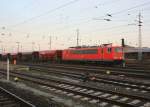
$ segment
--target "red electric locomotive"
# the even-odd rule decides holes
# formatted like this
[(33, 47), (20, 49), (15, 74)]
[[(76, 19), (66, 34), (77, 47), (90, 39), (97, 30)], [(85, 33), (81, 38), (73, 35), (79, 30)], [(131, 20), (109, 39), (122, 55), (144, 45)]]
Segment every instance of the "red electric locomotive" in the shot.
[(123, 48), (119, 46), (112, 46), (111, 44), (107, 44), (105, 45), (94, 47), (83, 47), (77, 48), (79, 47), (73, 48), (71, 48), (63, 50), (62, 59), (64, 61), (82, 61), (86, 62), (84, 61), (95, 62), (100, 62), (115, 63), (120, 64), (122, 63), (124, 59)]
[(17, 53), (11, 54), (3, 54), (1, 59), (4, 60), (6, 60), (8, 55), (9, 57), (10, 55), (10, 59), (13, 60), (17, 60), (17, 62), (19, 61), (28, 62), (32, 61), (33, 62), (45, 61), (54, 62), (60, 62), (60, 61), (64, 62), (68, 61), (75, 62), (89, 62), (104, 63), (111, 64), (113, 63), (118, 64), (122, 64), (124, 60), (124, 56), (123, 49), (121, 46), (114, 46), (111, 44), (104, 44), (104, 45), (92, 47), (75, 47), (67, 49), (61, 50), (50, 50), (42, 51), (26, 52), (15, 54)]

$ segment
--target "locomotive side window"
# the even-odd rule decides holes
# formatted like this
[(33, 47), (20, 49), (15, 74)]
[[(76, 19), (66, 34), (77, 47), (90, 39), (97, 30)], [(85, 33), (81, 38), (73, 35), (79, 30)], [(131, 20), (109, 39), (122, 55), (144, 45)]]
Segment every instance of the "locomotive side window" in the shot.
[(83, 52), (83, 54), (95, 54), (99, 51), (97, 49), (93, 49), (91, 50), (82, 50)]
[(81, 54), (82, 53), (81, 50), (72, 50), (71, 53), (74, 54)]
[(122, 48), (115, 48), (115, 52), (120, 53), (118, 52), (122, 52)]
[(72, 52), (70, 53), (77, 54), (97, 54), (98, 52), (98, 50), (96, 49), (91, 49), (89, 50), (72, 50)]
[(107, 50), (108, 53), (111, 53), (111, 50), (113, 49), (109, 48)]

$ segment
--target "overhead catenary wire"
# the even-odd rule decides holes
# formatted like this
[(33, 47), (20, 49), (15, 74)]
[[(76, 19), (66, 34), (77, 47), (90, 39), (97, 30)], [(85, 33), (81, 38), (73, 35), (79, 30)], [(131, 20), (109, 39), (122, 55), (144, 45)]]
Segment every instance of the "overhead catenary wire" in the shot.
[[(130, 26), (127, 24), (123, 24), (121, 25), (114, 26), (103, 28), (102, 28), (95, 29), (91, 32), (89, 33), (94, 33), (93, 32), (95, 33), (97, 31), (103, 32), (106, 31), (118, 28)], [(87, 33), (83, 33), (86, 34), (90, 34), (88, 33), (90, 32)]]
[[(57, 10), (69, 5), (75, 2), (79, 1), (80, 0), (75, 0), (70, 2), (69, 2), (65, 4), (51, 10), (42, 14), (31, 18), (23, 21), (22, 23), (15, 24), (10, 27), (13, 27), (17, 26), (27, 23), (29, 21), (33, 20), (44, 15)], [(140, 7), (147, 5), (150, 5), (150, 1), (148, 2), (147, 2), (134, 6), (120, 11), (112, 13), (111, 15), (115, 15), (120, 14), (127, 11)], [(93, 20), (92, 19), (91, 17), (89, 18), (87, 18), (82, 21), (84, 22), (80, 22), (78, 23), (72, 24), (72, 26), (75, 25), (80, 25), (84, 23), (88, 23)], [(69, 28), (67, 26), (63, 27), (60, 29)], [(102, 18), (106, 17), (104, 16), (106, 15), (102, 16), (100, 17)], [(70, 29), (70, 26), (69, 27)]]
[[(69, 2), (68, 2), (57, 7), (53, 9), (39, 15), (32, 17), (21, 22), (16, 24), (11, 25), (9, 26), (13, 27), (24, 24), (37, 18), (41, 17), (45, 15), (53, 12), (60, 9), (72, 4), (80, 0), (74, 0)], [(110, 4), (115, 2), (107, 2), (102, 5), (105, 5)], [(119, 1), (121, 0), (117, 0)]]
[[(148, 3), (141, 3), (143, 4), (139, 5), (129, 8), (125, 11), (125, 8), (124, 11), (122, 10), (119, 12), (120, 11), (112, 13), (114, 15), (120, 14), (127, 11), (132, 10), (145, 5), (148, 5)], [(84, 22), (86, 21), (83, 22), (88, 23), (89, 21)], [(82, 24), (84, 23), (80, 23), (78, 24)], [(109, 27), (108, 29), (110, 29)], [(122, 12), (121, 13), (121, 11), (122, 11)], [(33, 19), (32, 18), (32, 20), (33, 20)], [(113, 21), (114, 21), (114, 20), (113, 19)], [(76, 25), (77, 25), (77, 24), (76, 23)], [(69, 27), (70, 27), (70, 26), (69, 25)]]
[(60, 9), (64, 8), (80, 0), (73, 0), (69, 2), (68, 2), (57, 7), (48, 11), (36, 16), (34, 16), (28, 19), (16, 24), (12, 25), (9, 26), (11, 27), (16, 27), (16, 26), (24, 24), (33, 20), (41, 17), (56, 11)]
[(132, 7), (130, 8), (125, 9), (117, 12), (112, 13), (111, 15), (114, 15), (119, 14), (126, 11), (132, 10), (136, 8), (141, 7), (146, 5), (150, 5), (150, 1), (143, 3)]
[[(111, 15), (114, 15), (112, 16), (116, 15), (121, 14), (127, 11), (135, 9), (139, 7), (142, 7), (146, 5), (150, 5), (150, 1), (148, 2), (146, 2), (132, 7), (118, 11), (118, 12), (111, 13)], [(70, 27), (70, 25), (63, 27), (62, 28), (62, 29), (67, 28), (71, 28), (71, 26), (78, 25), (80, 25), (84, 23), (88, 23), (92, 21), (94, 19), (90, 17), (91, 18), (87, 18), (83, 19), (83, 21), (78, 23), (72, 24)], [(105, 15), (103, 16), (97, 17), (100, 18), (104, 18), (107, 16)], [(115, 21), (117, 21), (116, 19)], [(59, 28), (59, 30), (60, 30), (60, 29)]]

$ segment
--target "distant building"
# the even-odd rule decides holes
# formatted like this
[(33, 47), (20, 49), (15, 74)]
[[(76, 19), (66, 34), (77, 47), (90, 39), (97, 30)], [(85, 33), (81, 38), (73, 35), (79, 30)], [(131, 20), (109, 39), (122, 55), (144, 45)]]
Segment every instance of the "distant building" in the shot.
[[(132, 46), (126, 45), (124, 50), (126, 54), (127, 53), (138, 52), (139, 50), (139, 48), (138, 47), (134, 47)], [(142, 52), (150, 52), (150, 48), (146, 47), (142, 47)]]
[[(139, 48), (138, 47), (134, 47), (132, 46), (126, 45), (124, 49), (125, 54), (125, 58), (128, 59), (138, 59), (138, 54)], [(150, 48), (146, 47), (142, 47), (142, 59), (146, 60), (150, 60)]]

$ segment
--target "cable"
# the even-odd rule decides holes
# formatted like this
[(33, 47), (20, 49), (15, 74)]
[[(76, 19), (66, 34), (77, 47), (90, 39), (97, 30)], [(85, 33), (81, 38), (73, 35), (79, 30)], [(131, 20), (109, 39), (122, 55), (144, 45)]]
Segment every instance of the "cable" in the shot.
[[(136, 8), (141, 7), (146, 5), (150, 5), (150, 1), (148, 2), (147, 2), (137, 5), (133, 7), (128, 8), (117, 12), (112, 13), (111, 15), (115, 15), (120, 14), (126, 11), (132, 10)], [(88, 23), (93, 20), (91, 18), (87, 18), (85, 19), (84, 20), (84, 21), (79, 23), (73, 24), (71, 26), (75, 25), (79, 25), (84, 23)], [(99, 18), (103, 18), (107, 16), (104, 16), (106, 15), (102, 16)], [(66, 26), (64, 27), (62, 27), (62, 29), (66, 28)], [(70, 28), (70, 26), (67, 27)], [(86, 19), (87, 19), (87, 20), (86, 21)]]
[[(23, 21), (23, 22), (17, 24), (11, 25), (11, 27), (15, 27), (16, 26), (21, 25), (28, 22), (29, 21), (30, 21), (43, 16), (47, 14), (55, 11), (61, 8), (63, 8), (75, 2), (80, 1), (78, 0), (74, 0), (72, 1), (67, 3), (55, 8), (44, 13), (37, 16), (35, 16)], [(107, 2), (102, 5), (105, 5), (110, 4), (115, 2)], [(117, 0), (119, 1), (121, 0)]]
[[(29, 19), (25, 21), (29, 21), (32, 20), (35, 18), (42, 16), (48, 13), (48, 12), (52, 12), (63, 7), (73, 3), (77, 1), (76, 0), (69, 2), (65, 4), (60, 6), (52, 10), (49, 11), (40, 15), (32, 18), (30, 18), (30, 20)], [(131, 10), (145, 5), (148, 5), (150, 2), (145, 2), (146, 3), (140, 4), (140, 5), (136, 5), (137, 6), (131, 7), (131, 8), (125, 9), (118, 12), (112, 13), (113, 15), (115, 14), (116, 15), (116, 14), (119, 14), (125, 11)], [(73, 25), (79, 25), (84, 23), (89, 23), (92, 19), (91, 18), (87, 20), (86, 21), (84, 20), (84, 22), (77, 23), (70, 26), (73, 26)], [(66, 27), (63, 27), (63, 28), (66, 28)], [(71, 27), (69, 26), (69, 28)], [(104, 16), (101, 16), (104, 17)], [(24, 24), (22, 23), (22, 24)], [(78, 0), (77, 0), (78, 1)], [(25, 23), (25, 22), (24, 22)], [(68, 27), (67, 28), (68, 28)]]
[(138, 5), (135, 6), (127, 9), (122, 10), (118, 12), (112, 13), (112, 15), (120, 14), (121, 13), (125, 11), (127, 11), (140, 7), (147, 5), (150, 5), (150, 1), (148, 2), (146, 2), (142, 4)]
[(21, 25), (28, 22), (41, 17), (53, 12), (54, 12), (60, 9), (72, 4), (80, 0), (74, 0), (69, 2), (68, 2), (53, 9), (39, 15), (35, 16), (23, 21), (24, 22), (21, 22), (17, 24), (11, 25), (11, 27), (15, 27), (16, 26)]
[[(94, 29), (94, 30), (90, 32), (92, 35), (93, 32), (100, 31), (102, 32), (106, 30), (110, 30), (122, 27), (130, 26), (127, 24), (121, 24), (123, 25), (114, 26), (105, 28), (99, 29), (101, 28), (97, 29)], [(84, 33), (84, 35), (87, 34), (89, 33)]]

